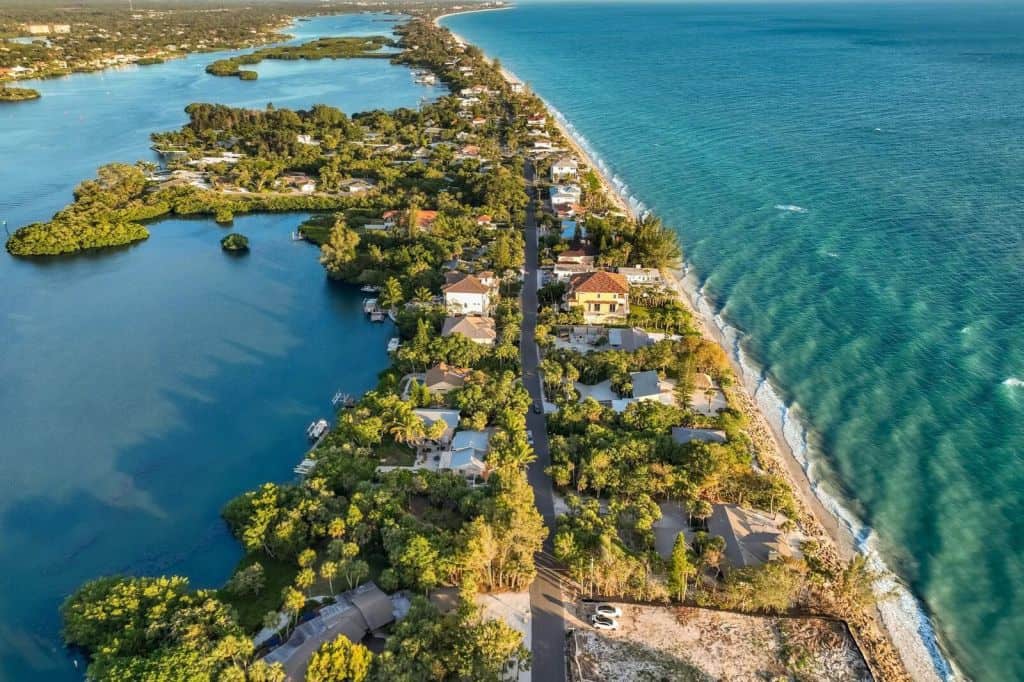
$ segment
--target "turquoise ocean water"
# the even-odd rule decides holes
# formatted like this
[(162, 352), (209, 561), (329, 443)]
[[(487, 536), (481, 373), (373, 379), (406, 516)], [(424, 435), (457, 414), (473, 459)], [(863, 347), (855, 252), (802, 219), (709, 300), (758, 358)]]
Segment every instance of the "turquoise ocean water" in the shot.
[[(1024, 679), (1024, 200), (1024, 6), (1017, 4), (637, 4), (525, 3), (513, 10), (453, 16), (444, 23), (507, 65), (571, 121), (627, 195), (677, 227), (703, 295), (701, 302), (727, 332), (769, 417), (782, 427), (800, 457), (810, 458), (812, 475), (865, 544), (911, 586), (935, 625), (946, 651), (965, 673), (978, 680)], [(928, 639), (931, 627), (908, 599), (899, 606)]]
[[(303, 214), (240, 216), (233, 228), (250, 236), (250, 255), (227, 257), (217, 243), (226, 231), (209, 220), (167, 220), (151, 226), (151, 239), (137, 245), (67, 258), (20, 260), (0, 251), (0, 575), (0, 681), (82, 679), (60, 642), (57, 608), (64, 596), (86, 579), (108, 573), (184, 574), (200, 586), (218, 586), (230, 573), (241, 552), (218, 516), (226, 500), (266, 480), (287, 480), (308, 446), (304, 431), (311, 419), (330, 415), (330, 397), (339, 389), (356, 394), (370, 388), (387, 362), (385, 348), (392, 325), (371, 325), (362, 313), (359, 292), (327, 283), (314, 246), (289, 239)], [(413, 84), (409, 70), (378, 59), (261, 64), (259, 81), (208, 77), (203, 66), (222, 55), (206, 54), (153, 66), (74, 76), (32, 84), (44, 94), (41, 100), (0, 108), (0, 216), (10, 229), (50, 216), (70, 200), (72, 188), (106, 162), (152, 159), (148, 134), (185, 123), (184, 107), (195, 100), (259, 108), (268, 103), (300, 109), (322, 101), (350, 112), (410, 106), (441, 91)], [(392, 25), (381, 14), (318, 18), (295, 25), (296, 38), (390, 32)]]

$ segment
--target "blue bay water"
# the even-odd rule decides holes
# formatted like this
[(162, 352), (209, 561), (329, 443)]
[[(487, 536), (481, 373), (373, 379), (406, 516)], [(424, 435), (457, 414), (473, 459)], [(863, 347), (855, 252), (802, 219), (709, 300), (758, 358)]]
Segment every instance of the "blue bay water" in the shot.
[(954, 661), (978, 680), (1024, 679), (1024, 347), (1024, 8), (1019, 4), (638, 4), (524, 3), (514, 10), (450, 16), (445, 24), (496, 57), (566, 116), (633, 196), (677, 228), (707, 297), (725, 322), (740, 330), (742, 357), (766, 381), (757, 396), (799, 450), (807, 449), (825, 486), (874, 531), (871, 543), (923, 601)]
[[(0, 253), (0, 545), (0, 680), (68, 680), (82, 677), (61, 648), (57, 609), (64, 596), (89, 577), (116, 572), (139, 574), (180, 573), (202, 586), (217, 586), (229, 575), (241, 552), (219, 518), (220, 507), (231, 497), (266, 480), (287, 480), (306, 449), (305, 427), (315, 417), (328, 415), (334, 390), (360, 393), (376, 383), (376, 373), (385, 367), (390, 325), (371, 325), (362, 314), (359, 292), (327, 283), (313, 246), (289, 240), (304, 214), (240, 216), (232, 228), (250, 236), (250, 255), (227, 257), (217, 243), (226, 231), (209, 220), (166, 220), (151, 226), (151, 239), (134, 246), (68, 258), (19, 260)], [(250, 82), (206, 76), (203, 66), (220, 56), (212, 53), (152, 66), (38, 82), (40, 101), (0, 107), (0, 218), (11, 228), (49, 216), (70, 200), (72, 188), (106, 162), (152, 159), (148, 134), (185, 123), (184, 106), (196, 100), (262, 108), (267, 103), (301, 109), (320, 102), (351, 111), (412, 106), (441, 92), (414, 84), (409, 71), (380, 59), (261, 64), (261, 80)], [(295, 25), (296, 39), (391, 32), (382, 14), (318, 18)]]

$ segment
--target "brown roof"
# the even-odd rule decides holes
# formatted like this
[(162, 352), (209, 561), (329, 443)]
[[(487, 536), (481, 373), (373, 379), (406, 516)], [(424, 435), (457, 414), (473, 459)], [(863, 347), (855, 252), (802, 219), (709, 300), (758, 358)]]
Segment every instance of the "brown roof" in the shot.
[(439, 384), (444, 383), (454, 386), (461, 386), (465, 384), (465, 379), (471, 370), (464, 368), (450, 366), (445, 363), (441, 363), (427, 370), (425, 374), (424, 383), (428, 388)]
[(443, 287), (444, 293), (486, 294), (491, 290), (486, 286), (475, 276), (467, 273), (466, 275), (451, 283)]
[(442, 336), (448, 336), (454, 333), (458, 333), (471, 339), (488, 339), (492, 340), (496, 338), (495, 324), (493, 319), (489, 317), (469, 316), (446, 317), (442, 331)]
[(593, 272), (575, 275), (570, 279), (570, 285), (573, 292), (612, 293), (629, 294), (628, 280), (621, 274), (604, 271)]
[(559, 255), (560, 257), (569, 258), (576, 258), (590, 256), (595, 256), (597, 253), (597, 249), (590, 245), (583, 245), (583, 246), (562, 251)]
[[(436, 220), (438, 213), (436, 210), (419, 210), (418, 212), (417, 219), (418, 227), (426, 227)], [(384, 220), (392, 218), (396, 219), (402, 217), (404, 211), (394, 210), (388, 210), (381, 215)]]

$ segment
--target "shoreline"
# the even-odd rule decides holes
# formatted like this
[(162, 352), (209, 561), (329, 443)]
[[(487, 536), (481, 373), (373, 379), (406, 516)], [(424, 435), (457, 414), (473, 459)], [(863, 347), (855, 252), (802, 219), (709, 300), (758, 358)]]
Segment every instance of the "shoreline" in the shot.
[[(941, 649), (932, 651), (922, 635), (922, 627), (931, 632), (935, 646), (939, 646), (930, 619), (924, 611), (919, 599), (871, 551), (862, 551), (850, 523), (831, 510), (817, 491), (818, 485), (810, 476), (811, 462), (802, 462), (778, 426), (765, 414), (747, 384), (747, 373), (733, 353), (722, 329), (698, 307), (699, 291), (690, 272), (690, 264), (684, 260), (679, 270), (663, 271), (669, 287), (692, 314), (701, 335), (724, 349), (738, 381), (728, 392), (739, 403), (737, 407), (749, 418), (748, 431), (760, 456), (766, 460), (759, 463), (783, 476), (801, 503), (801, 523), (810, 538), (825, 541), (838, 559), (845, 563), (858, 554), (866, 554), (871, 560), (873, 569), (882, 573), (875, 592), (896, 590), (904, 593), (880, 602), (868, 620), (891, 650), (898, 656), (901, 665), (911, 679), (938, 682), (944, 679), (961, 679), (951, 660)], [(639, 215), (616, 188), (606, 171), (567, 128), (559, 112), (538, 94), (549, 116), (568, 143), (570, 150), (595, 172), (601, 181), (603, 190), (614, 204), (636, 219)], [(911, 599), (916, 610), (927, 620), (925, 624), (907, 621), (900, 609), (906, 598)], [(504, 7), (446, 13), (434, 19), (435, 25), (441, 26), (440, 19), (453, 15), (513, 8)], [(501, 70), (507, 81), (526, 83), (503, 65)], [(455, 40), (466, 47), (472, 43), (448, 27)], [(943, 663), (949, 669), (946, 675), (939, 670)]]

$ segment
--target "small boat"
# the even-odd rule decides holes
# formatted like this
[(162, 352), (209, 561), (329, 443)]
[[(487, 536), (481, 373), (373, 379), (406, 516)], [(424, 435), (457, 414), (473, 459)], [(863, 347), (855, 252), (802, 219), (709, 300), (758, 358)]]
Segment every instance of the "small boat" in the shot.
[(315, 441), (319, 439), (329, 431), (330, 426), (326, 419), (319, 419), (311, 423), (307, 428), (307, 436), (311, 441)]
[(398, 337), (394, 337), (389, 340), (387, 347), (387, 352), (395, 352), (400, 346), (400, 340)]
[(370, 313), (370, 320), (373, 322), (384, 322), (387, 318), (386, 314), (382, 311), (379, 310), (375, 310)]
[(355, 399), (351, 395), (338, 391), (337, 391), (332, 399), (332, 406), (337, 409), (354, 407), (356, 403)]
[(366, 293), (375, 293), (379, 291), (380, 287), (368, 284), (361, 287), (360, 291)]
[(305, 237), (298, 231), (293, 231), (291, 234), (291, 241), (305, 241)]
[(364, 313), (371, 314), (377, 311), (378, 298), (367, 298), (363, 300), (363, 307)]

